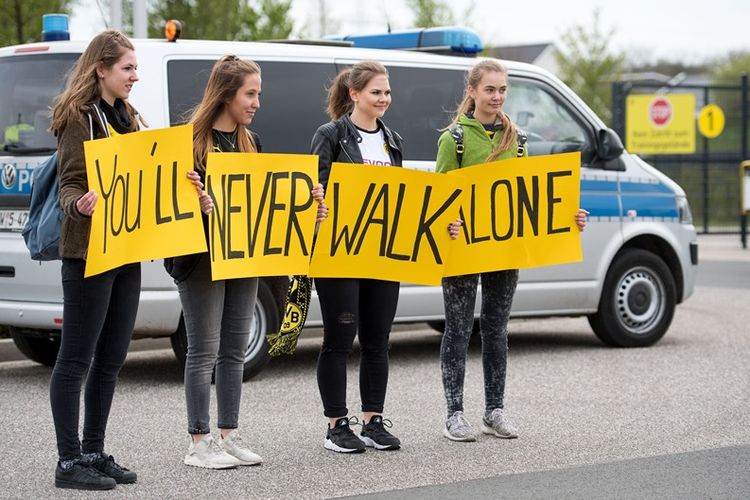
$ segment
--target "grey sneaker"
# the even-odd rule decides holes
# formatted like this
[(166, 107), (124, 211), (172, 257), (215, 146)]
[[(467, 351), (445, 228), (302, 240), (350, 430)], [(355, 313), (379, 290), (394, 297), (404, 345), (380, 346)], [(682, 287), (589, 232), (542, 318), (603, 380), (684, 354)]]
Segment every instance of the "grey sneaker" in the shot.
[(503, 409), (498, 408), (493, 410), (488, 419), (483, 417), (482, 430), (483, 433), (493, 435), (497, 437), (509, 439), (518, 437), (517, 430), (510, 420), (506, 416)]
[(467, 442), (472, 441), (476, 441), (476, 436), (474, 430), (464, 416), (462, 411), (456, 411), (446, 421), (445, 427), (443, 430), (444, 437), (454, 441), (462, 441)]
[(257, 465), (262, 463), (262, 458), (258, 455), (252, 452), (248, 446), (243, 442), (237, 430), (233, 430), (224, 438), (220, 438), (219, 445), (223, 451), (239, 460), (240, 465)]
[(222, 450), (209, 433), (202, 440), (196, 443), (191, 441), (188, 453), (185, 457), (184, 462), (186, 465), (211, 469), (224, 469), (235, 468), (241, 463), (238, 459)]

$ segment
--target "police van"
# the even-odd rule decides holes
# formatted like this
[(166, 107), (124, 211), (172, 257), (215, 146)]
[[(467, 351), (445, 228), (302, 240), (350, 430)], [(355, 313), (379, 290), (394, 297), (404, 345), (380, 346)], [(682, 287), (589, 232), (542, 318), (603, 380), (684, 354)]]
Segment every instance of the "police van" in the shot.
[[(693, 293), (697, 264), (697, 240), (685, 192), (672, 180), (636, 156), (625, 151), (619, 138), (558, 78), (536, 66), (508, 61), (510, 89), (504, 109), (527, 135), (530, 155), (581, 151), (581, 206), (590, 212), (589, 223), (582, 236), (583, 262), (522, 270), (512, 310), (512, 317), (587, 316), (595, 335), (611, 346), (646, 346), (657, 342), (669, 328), (676, 307)], [(385, 35), (368, 39), (321, 44), (263, 43), (181, 40), (134, 40), (140, 78), (129, 98), (154, 129), (184, 123), (187, 111), (200, 101), (212, 64), (222, 55), (231, 53), (258, 62), (262, 70), (262, 106), (250, 127), (259, 133), (266, 152), (307, 153), (315, 128), (328, 120), (324, 112), (327, 86), (342, 68), (365, 58), (380, 61), (389, 69), (393, 100), (384, 120), (404, 137), (404, 167), (433, 171), (439, 130), (447, 125), (462, 95), (465, 71), (475, 62), (474, 58), (436, 54), (429, 51), (361, 48), (378, 45), (469, 52), (481, 49), (478, 37), (470, 31), (450, 28)], [(54, 365), (62, 320), (60, 262), (32, 262), (20, 234), (26, 220), (33, 169), (55, 149), (55, 139), (49, 132), (48, 107), (64, 87), (66, 74), (86, 46), (86, 41), (55, 41), (0, 48), (0, 165), (3, 173), (0, 189), (0, 325), (7, 325), (18, 348), (32, 361)], [(177, 358), (184, 361), (186, 340), (177, 289), (159, 261), (143, 263), (142, 288), (134, 338), (169, 336)], [(245, 379), (260, 371), (268, 360), (265, 335), (278, 330), (288, 277), (262, 278), (245, 364)], [(424, 322), (441, 329), (444, 318), (441, 288), (402, 284), (396, 323)], [(314, 297), (307, 326), (321, 326), (321, 313)]]

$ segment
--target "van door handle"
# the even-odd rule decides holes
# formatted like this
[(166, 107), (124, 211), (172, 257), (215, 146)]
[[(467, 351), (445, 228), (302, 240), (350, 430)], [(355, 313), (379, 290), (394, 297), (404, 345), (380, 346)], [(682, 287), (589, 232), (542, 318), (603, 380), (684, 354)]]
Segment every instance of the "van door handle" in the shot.
[(15, 268), (11, 266), (0, 266), (0, 278), (11, 278), (15, 277)]

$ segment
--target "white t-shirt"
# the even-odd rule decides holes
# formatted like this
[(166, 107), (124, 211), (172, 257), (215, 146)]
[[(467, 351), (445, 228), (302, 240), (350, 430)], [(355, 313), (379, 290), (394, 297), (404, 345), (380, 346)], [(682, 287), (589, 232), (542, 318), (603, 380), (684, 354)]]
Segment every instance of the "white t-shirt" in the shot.
[(388, 152), (388, 147), (384, 137), (383, 131), (379, 129), (373, 132), (357, 128), (363, 140), (359, 144), (360, 151), (363, 159), (363, 163), (369, 165), (390, 166), (392, 165), (390, 156)]

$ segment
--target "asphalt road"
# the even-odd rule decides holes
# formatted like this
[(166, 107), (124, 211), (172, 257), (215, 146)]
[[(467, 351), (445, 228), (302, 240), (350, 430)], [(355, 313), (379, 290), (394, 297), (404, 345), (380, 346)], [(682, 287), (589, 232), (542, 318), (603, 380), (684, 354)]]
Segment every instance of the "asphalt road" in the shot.
[[(320, 338), (303, 338), (295, 356), (273, 362), (261, 375), (244, 385), (241, 419), (243, 433), (265, 459), (263, 466), (229, 471), (206, 471), (185, 467), (181, 462), (188, 445), (182, 387), (178, 366), (169, 349), (162, 348), (130, 353), (119, 383), (108, 430), (107, 450), (140, 475), (138, 485), (120, 486), (113, 493), (89, 494), (56, 490), (53, 486), (55, 451), (48, 399), (49, 369), (27, 361), (0, 361), (0, 414), (6, 444), (0, 462), (0, 498), (95, 497), (194, 498), (321, 498), (369, 494), (380, 498), (750, 498), (750, 283), (750, 250), (740, 250), (736, 237), (701, 237), (701, 268), (696, 294), (678, 309), (670, 331), (656, 346), (643, 349), (612, 349), (603, 346), (591, 333), (585, 318), (512, 321), (506, 407), (521, 431), (519, 439), (509, 441), (483, 436), (475, 443), (453, 443), (441, 437), (444, 409), (438, 358), (440, 336), (421, 326), (393, 334), (391, 378), (386, 413), (405, 446), (398, 452), (369, 452), (355, 456), (334, 454), (321, 447), (326, 430), (315, 379), (315, 361)], [(466, 416), (478, 426), (482, 408), (482, 378), (478, 343), (472, 343), (467, 373)], [(350, 386), (350, 408), (357, 408), (356, 384)], [(357, 381), (357, 370), (349, 370), (350, 381)]]

